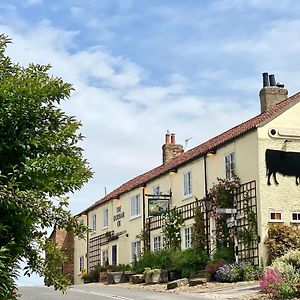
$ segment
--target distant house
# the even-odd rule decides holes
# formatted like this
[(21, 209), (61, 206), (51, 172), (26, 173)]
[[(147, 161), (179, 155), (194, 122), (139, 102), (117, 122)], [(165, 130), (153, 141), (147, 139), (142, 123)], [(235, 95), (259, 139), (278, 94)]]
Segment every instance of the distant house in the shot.
[[(91, 231), (85, 240), (74, 238), (74, 284), (81, 283), (81, 271), (85, 269), (89, 270), (98, 264), (128, 264), (141, 255), (143, 247), (156, 251), (163, 247), (162, 227), (164, 221), (159, 212), (175, 207), (181, 211), (184, 221), (181, 233), (183, 249), (191, 246), (192, 225), (194, 221), (194, 209), (198, 204), (197, 199), (205, 198), (210, 188), (217, 182), (217, 178), (224, 178), (231, 180), (236, 174), (240, 179), (240, 187), (236, 205), (238, 215), (237, 226), (247, 225), (243, 219), (243, 197), (249, 197), (251, 209), (256, 214), (258, 237), (249, 247), (239, 244), (236, 250), (241, 259), (251, 260), (257, 264), (266, 259), (267, 254), (264, 242), (269, 224), (281, 222), (296, 224), (300, 222), (300, 186), (298, 186), (300, 174), (300, 165), (298, 153), (300, 149), (300, 92), (288, 98), (288, 92), (281, 83), (276, 85), (274, 76), (263, 73), (263, 87), (260, 92), (261, 113), (223, 133), (184, 153), (182, 145), (176, 144), (175, 135), (167, 133), (162, 148), (163, 164), (128, 181), (80, 213), (77, 218), (88, 225)], [(210, 252), (214, 250), (213, 220), (206, 221), (207, 251)], [(141, 238), (142, 229), (148, 233), (147, 241)], [(269, 150), (279, 150), (274, 152)]]

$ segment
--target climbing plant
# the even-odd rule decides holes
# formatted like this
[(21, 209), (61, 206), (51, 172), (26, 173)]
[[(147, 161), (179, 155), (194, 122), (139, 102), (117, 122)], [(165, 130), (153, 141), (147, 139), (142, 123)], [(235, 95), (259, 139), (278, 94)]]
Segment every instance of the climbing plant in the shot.
[(244, 217), (246, 226), (244, 226), (239, 230), (237, 235), (240, 240), (244, 245), (249, 247), (253, 241), (257, 240), (258, 235), (257, 234), (257, 221), (256, 214), (252, 209), (252, 208), (250, 204), (250, 199), (247, 195), (243, 201)]
[(218, 208), (233, 208), (235, 204), (234, 201), (234, 194), (237, 188), (239, 187), (240, 181), (237, 176), (234, 180), (230, 180), (218, 178), (218, 182), (211, 188), (208, 194), (208, 198), (211, 204), (211, 208), (210, 215), (215, 218), (216, 224), (216, 232), (217, 248), (222, 247), (233, 247), (230, 230), (229, 229), (226, 222), (228, 215), (224, 214), (218, 214), (216, 210)]
[(206, 228), (204, 212), (202, 208), (204, 202), (198, 199), (197, 199), (195, 200), (199, 201), (199, 206), (197, 206), (195, 210), (194, 221), (195, 219), (192, 229), (193, 234), (192, 235), (192, 245), (195, 249), (200, 250), (205, 250), (206, 240), (207, 238), (205, 232), (205, 226)]
[(164, 238), (164, 245), (165, 249), (175, 250), (181, 248), (181, 241), (180, 230), (181, 226), (183, 223), (183, 219), (179, 211), (178, 211), (175, 206), (173, 209), (165, 213), (165, 225), (164, 225), (162, 230)]

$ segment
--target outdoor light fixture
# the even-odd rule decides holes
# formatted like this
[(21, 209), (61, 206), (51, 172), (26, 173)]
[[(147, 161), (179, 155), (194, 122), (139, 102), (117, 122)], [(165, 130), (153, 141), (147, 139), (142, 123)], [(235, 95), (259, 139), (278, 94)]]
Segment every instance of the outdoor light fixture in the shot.
[(175, 175), (177, 173), (177, 169), (173, 169), (171, 170), (170, 170), (169, 174), (171, 175)]
[(212, 156), (216, 154), (216, 150), (214, 149), (212, 150), (211, 150), (207, 153), (207, 157)]

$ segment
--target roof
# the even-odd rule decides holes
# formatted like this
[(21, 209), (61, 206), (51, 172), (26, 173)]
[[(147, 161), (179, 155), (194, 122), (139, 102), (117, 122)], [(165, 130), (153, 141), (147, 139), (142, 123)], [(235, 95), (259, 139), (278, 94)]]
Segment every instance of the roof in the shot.
[(191, 161), (203, 156), (211, 150), (215, 150), (222, 145), (227, 143), (244, 134), (259, 127), (264, 125), (292, 106), (300, 101), (300, 92), (275, 105), (264, 112), (236, 126), (213, 138), (195, 147), (188, 151), (181, 154), (172, 160), (149, 171), (134, 178), (123, 184), (101, 199), (97, 201), (81, 213), (81, 215), (112, 199), (118, 198), (123, 194), (140, 186), (144, 186), (148, 182), (153, 180)]

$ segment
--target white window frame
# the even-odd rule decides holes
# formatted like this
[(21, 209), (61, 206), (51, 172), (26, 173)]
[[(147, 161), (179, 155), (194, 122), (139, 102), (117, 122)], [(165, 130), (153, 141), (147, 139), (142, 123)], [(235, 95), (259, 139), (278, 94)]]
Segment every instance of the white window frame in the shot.
[(224, 156), (225, 170), (225, 178), (228, 180), (232, 180), (235, 178), (236, 174), (236, 163), (235, 152), (233, 151)]
[(152, 188), (152, 194), (155, 195), (160, 195), (160, 186), (156, 186)]
[(191, 196), (192, 194), (192, 175), (191, 171), (189, 171), (183, 174), (183, 194), (184, 198), (187, 198)]
[(97, 229), (96, 224), (97, 226), (96, 214), (93, 214), (92, 217), (92, 230), (95, 231), (96, 231), (96, 227)]
[[(294, 223), (300, 223), (300, 211), (292, 211), (291, 214), (291, 221), (289, 222)], [(297, 220), (293, 220), (293, 215), (296, 214), (297, 216)]]
[(192, 226), (189, 226), (184, 228), (184, 248), (187, 249), (192, 247)]
[(131, 242), (131, 259), (133, 263), (135, 259), (138, 260), (141, 256), (141, 242), (140, 240), (136, 240), (136, 241)]
[(84, 269), (84, 256), (80, 256), (79, 259), (79, 274), (81, 274)]
[(131, 219), (139, 217), (141, 214), (141, 213), (140, 194), (138, 194), (132, 197), (131, 198), (131, 215), (130, 213)]
[(154, 236), (153, 239), (153, 249), (154, 253), (156, 251), (160, 251), (162, 248), (162, 236), (160, 235), (156, 235), (158, 236)]
[[(269, 222), (283, 222), (283, 212), (279, 210), (270, 210), (269, 215)], [(279, 219), (272, 219), (272, 214), (280, 214), (281, 218)]]
[(108, 208), (104, 208), (103, 211), (103, 229), (107, 229), (108, 227)]

